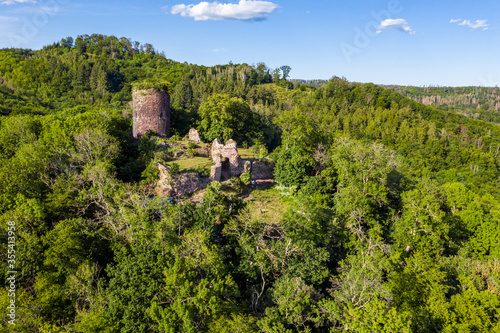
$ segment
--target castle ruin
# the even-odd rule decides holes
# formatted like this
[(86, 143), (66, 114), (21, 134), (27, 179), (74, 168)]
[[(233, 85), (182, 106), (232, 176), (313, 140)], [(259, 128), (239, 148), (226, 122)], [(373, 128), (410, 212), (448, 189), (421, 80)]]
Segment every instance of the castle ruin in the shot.
[(213, 179), (218, 181), (228, 179), (232, 177), (241, 175), (244, 171), (244, 166), (241, 158), (238, 152), (237, 145), (234, 140), (230, 140), (224, 145), (217, 139), (216, 138), (212, 144), (211, 153), (212, 160), (216, 165), (212, 166), (211, 175)]
[(150, 131), (154, 131), (157, 135), (169, 137), (170, 131), (170, 96), (164, 91), (152, 88), (150, 89), (142, 89), (133, 90), (132, 94), (133, 98), (133, 138), (139, 138)]
[(237, 144), (234, 140), (230, 140), (224, 145), (216, 138), (212, 144), (211, 153), (212, 159), (215, 164), (211, 168), (211, 178), (217, 181), (226, 180), (231, 178), (240, 176), (242, 173), (247, 172), (251, 174), (253, 180), (266, 179), (272, 179), (274, 171), (274, 162), (266, 160), (254, 161), (243, 161), (238, 152)]
[(230, 139), (224, 146), (218, 139), (214, 139), (212, 145), (210, 154), (215, 165), (211, 165), (211, 173), (210, 178), (201, 178), (200, 175), (194, 172), (185, 173), (181, 173), (173, 177), (170, 174), (170, 167), (166, 165), (158, 164), (160, 176), (156, 189), (158, 195), (165, 197), (181, 197), (187, 194), (192, 193), (209, 184), (214, 181), (223, 181), (231, 178), (240, 176), (242, 173), (247, 172), (251, 174), (253, 180), (272, 179), (274, 171), (275, 163), (272, 161), (264, 159), (255, 161), (243, 160), (239, 154), (236, 142)]

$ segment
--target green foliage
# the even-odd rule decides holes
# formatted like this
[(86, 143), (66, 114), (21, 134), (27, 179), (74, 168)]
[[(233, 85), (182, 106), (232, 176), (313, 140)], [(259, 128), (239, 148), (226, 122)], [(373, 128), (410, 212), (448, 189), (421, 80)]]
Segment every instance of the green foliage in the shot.
[(189, 148), (187, 151), (188, 154), (193, 157), (198, 156), (199, 154), (196, 150)]
[(148, 90), (152, 89), (156, 91), (162, 91), (168, 94), (171, 94), (172, 88), (171, 84), (169, 82), (163, 81), (159, 81), (151, 79), (146, 79), (148, 80), (137, 81), (132, 84), (132, 89), (135, 90)]
[(423, 88), (419, 87), (410, 87), (388, 86), (387, 88), (397, 91), (403, 95), (413, 99), (418, 102), (422, 103), (427, 99), (426, 103), (432, 100), (432, 105), (440, 110), (455, 112), (472, 118), (495, 123), (500, 123), (500, 115), (498, 106), (495, 105), (494, 98), (498, 92), (498, 88), (492, 87), (427, 87)]
[(302, 149), (295, 147), (288, 149), (283, 149), (275, 156), (276, 164), (274, 175), (276, 181), (286, 186), (300, 186), (306, 177), (312, 174), (314, 162), (313, 158)]
[(222, 315), (216, 320), (215, 320), (210, 324), (208, 332), (212, 332), (214, 333), (218, 332), (223, 333), (235, 333), (256, 332), (258, 331), (258, 327), (256, 323), (257, 319), (251, 316), (233, 313), (231, 316)]
[(404, 332), (408, 333), (411, 332), (410, 325), (410, 320), (406, 316), (398, 314), (395, 308), (387, 308), (386, 304), (378, 299), (369, 302), (364, 309), (354, 308), (349, 308), (347, 312), (346, 319), (347, 326), (351, 331), (360, 333), (381, 332)]
[(209, 243), (207, 233), (200, 231), (195, 231), (184, 234), (182, 242), (177, 250), (178, 256), (173, 264), (169, 265), (164, 272), (165, 278), (162, 290), (156, 298), (149, 311), (152, 318), (158, 325), (159, 330), (166, 332), (197, 332), (207, 327), (211, 321), (215, 320), (223, 314), (230, 314), (233, 300), (237, 295), (236, 287), (230, 275), (225, 275), (223, 266), (213, 248)]
[[(116, 323), (121, 332), (131, 332), (146, 331), (149, 327), (153, 327), (153, 322), (150, 318), (147, 310), (155, 296), (161, 288), (161, 282), (163, 278), (163, 271), (169, 260), (159, 250), (146, 244), (138, 244), (135, 248), (131, 249), (122, 248), (116, 251), (116, 264), (108, 268), (108, 273), (110, 277), (108, 289), (106, 291), (106, 297), (109, 303), (106, 309), (106, 317), (110, 318), (112, 323)], [(123, 286), (126, 286), (126, 292), (123, 292)]]
[(272, 332), (284, 327), (292, 327), (294, 332), (306, 332), (311, 331), (309, 324), (314, 315), (315, 292), (313, 287), (307, 285), (300, 277), (296, 278), (290, 278), (285, 276), (277, 280), (274, 284), (274, 289), (272, 294), (275, 307), (270, 307), (266, 309), (266, 317), (259, 322), (261, 329), (266, 332)]
[(251, 178), (251, 174), (248, 172), (244, 172), (244, 173), (240, 175), (240, 179), (242, 183), (246, 186), (248, 186), (250, 184)]
[(246, 102), (241, 99), (236, 98), (232, 98), (228, 95), (215, 94), (209, 97), (205, 102), (201, 104), (199, 109), (200, 121), (199, 125), (200, 133), (206, 142), (211, 142), (216, 139), (224, 141), (232, 139), (237, 142), (252, 141), (253, 138), (258, 138), (263, 135), (259, 131), (259, 117), (250, 108)]
[(180, 168), (179, 164), (174, 162), (170, 166), (169, 173), (172, 178), (173, 178), (180, 172)]

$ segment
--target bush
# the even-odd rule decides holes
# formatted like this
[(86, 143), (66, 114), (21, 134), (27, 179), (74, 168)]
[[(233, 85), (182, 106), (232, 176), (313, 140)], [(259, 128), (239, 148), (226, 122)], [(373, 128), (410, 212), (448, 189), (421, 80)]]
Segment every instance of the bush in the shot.
[(250, 184), (251, 180), (251, 176), (249, 172), (244, 172), (244, 173), (240, 175), (240, 179), (242, 183), (246, 186), (248, 186)]
[(279, 183), (288, 187), (295, 185), (299, 187), (306, 177), (313, 174), (315, 162), (311, 155), (302, 149), (294, 147), (290, 148), (291, 149), (282, 150), (277, 154), (275, 171), (274, 172), (275, 180)]
[(180, 168), (179, 164), (175, 163), (171, 163), (169, 173), (172, 178), (173, 178), (180, 172)]
[(187, 150), (187, 153), (191, 156), (198, 156), (199, 154), (198, 152), (190, 148)]
[(262, 158), (266, 157), (269, 154), (267, 148), (264, 147), (260, 149), (259, 152), (259, 157)]
[(134, 90), (147, 90), (152, 89), (156, 91), (163, 91), (168, 94), (171, 94), (172, 89), (171, 82), (152, 80), (154, 79), (147, 79), (145, 80), (139, 81), (132, 83), (132, 86)]
[(250, 149), (253, 154), (260, 154), (260, 151), (263, 149), (267, 150), (266, 146), (258, 140), (256, 140), (254, 144)]
[(154, 152), (156, 151), (158, 145), (157, 144), (157, 139), (156, 135), (153, 131), (149, 131), (149, 132), (142, 136), (139, 141), (138, 150), (141, 158), (144, 162), (145, 164), (149, 164), (149, 163), (154, 156)]
[(229, 179), (229, 184), (232, 186), (239, 186), (240, 184), (240, 178), (234, 176)]
[(168, 143), (175, 143), (181, 141), (181, 137), (179, 135), (175, 134), (173, 135), (168, 139)]
[(159, 177), (159, 171), (156, 167), (155, 163), (151, 162), (153, 163), (149, 163), (145, 170), (141, 173), (141, 184), (145, 185), (154, 183), (158, 181)]
[(190, 149), (194, 149), (199, 147), (193, 142), (189, 142), (187, 146), (189, 150)]

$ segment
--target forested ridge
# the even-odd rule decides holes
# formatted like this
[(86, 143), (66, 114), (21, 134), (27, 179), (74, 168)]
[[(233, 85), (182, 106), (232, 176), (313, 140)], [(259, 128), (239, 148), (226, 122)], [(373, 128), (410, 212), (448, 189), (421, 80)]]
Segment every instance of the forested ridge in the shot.
[(489, 122), (500, 123), (500, 89), (497, 87), (423, 87), (401, 86), (387, 86), (387, 88), (397, 91), (405, 96), (409, 97), (416, 101), (424, 104), (433, 106), (442, 110), (454, 112), (476, 119), (480, 119)]
[[(335, 76), (324, 85), (289, 80), (290, 66), (270, 69), (264, 64), (231, 64), (207, 67), (173, 61), (150, 45), (105, 35), (86, 35), (61, 40), (40, 50), (0, 49), (0, 167), (1, 271), (4, 283), (0, 296), (3, 332), (500, 332), (500, 126), (490, 120), (485, 121), (419, 103), (395, 91), (372, 84), (353, 83)], [(175, 205), (154, 197), (154, 184), (158, 179), (157, 163), (167, 163), (175, 152), (175, 144), (192, 128), (198, 128), (203, 141), (234, 139), (276, 163), (274, 175), (277, 184), (269, 189), (254, 189), (244, 178), (210, 184), (199, 201), (177, 198)], [(136, 141), (132, 137), (131, 84), (141, 81), (166, 82), (172, 98), (172, 138), (167, 142), (151, 133)], [(9, 324), (9, 257), (11, 249), (15, 250), (16, 285), (16, 325)], [(15, 236), (15, 248), (8, 240)]]

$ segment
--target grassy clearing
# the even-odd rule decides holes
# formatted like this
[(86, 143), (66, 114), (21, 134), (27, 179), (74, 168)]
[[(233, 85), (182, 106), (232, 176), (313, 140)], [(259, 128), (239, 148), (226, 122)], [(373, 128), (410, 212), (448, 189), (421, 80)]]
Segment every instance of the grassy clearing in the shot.
[(183, 170), (193, 168), (197, 166), (204, 166), (212, 164), (212, 162), (209, 158), (203, 157), (194, 157), (190, 158), (183, 158), (171, 160), (166, 163), (169, 165), (173, 164), (171, 163), (176, 163), (180, 165), (180, 170)]
[(274, 188), (269, 189), (255, 190), (251, 192), (251, 197), (248, 201), (248, 208), (252, 217), (255, 219), (262, 221), (267, 221), (271, 223), (279, 223), (281, 220), (284, 214), (293, 203), (293, 199), (291, 198), (280, 196), (280, 191)]
[(248, 149), (238, 148), (238, 152), (239, 154), (242, 159), (258, 159), (259, 157), (259, 155), (251, 152), (251, 149)]

